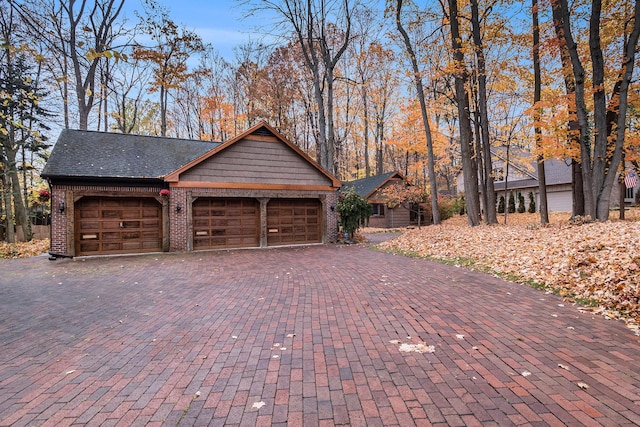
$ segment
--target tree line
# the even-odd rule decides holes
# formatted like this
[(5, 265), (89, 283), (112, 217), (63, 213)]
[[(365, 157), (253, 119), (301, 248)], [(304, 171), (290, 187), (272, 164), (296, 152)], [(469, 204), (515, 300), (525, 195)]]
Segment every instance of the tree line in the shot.
[(496, 150), (515, 146), (534, 155), (540, 172), (540, 221), (547, 222), (543, 160), (553, 157), (573, 164), (574, 214), (607, 220), (613, 184), (628, 162), (637, 162), (640, 149), (637, 136), (638, 100), (636, 57), (640, 27), (639, 1), (532, 0), (530, 5), (508, 0), (441, 0), (428, 2), (387, 0), (382, 11), (379, 3), (362, 0), (243, 0), (238, 3), (248, 15), (265, 16), (263, 32), (270, 35), (269, 43), (250, 41), (235, 48), (235, 59), (224, 58), (194, 31), (173, 20), (170, 9), (154, 0), (140, 4), (134, 18), (123, 13), (125, 0), (9, 0), (0, 4), (0, 138), (1, 210), (8, 240), (14, 223), (29, 237), (30, 209), (42, 197), (47, 186), (36, 178), (49, 150), (48, 138), (60, 127), (225, 141), (261, 120), (269, 122), (340, 179), (349, 180), (397, 170), (430, 195), (434, 222), (438, 223), (438, 195), (444, 191), (454, 193), (457, 178), (462, 172), (468, 224), (497, 223), (493, 163)]

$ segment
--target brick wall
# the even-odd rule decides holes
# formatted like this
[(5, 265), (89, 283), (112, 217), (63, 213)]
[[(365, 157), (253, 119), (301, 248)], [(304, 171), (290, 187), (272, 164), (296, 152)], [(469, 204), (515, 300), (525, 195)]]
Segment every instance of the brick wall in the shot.
[[(50, 252), (56, 254), (75, 255), (74, 238), (74, 218), (75, 214), (74, 201), (83, 196), (96, 196), (107, 195), (117, 197), (134, 197), (138, 196), (153, 197), (159, 197), (160, 186), (133, 187), (108, 185), (100, 186), (74, 185), (68, 185), (52, 184), (51, 207), (51, 237)], [(65, 207), (64, 211), (60, 212), (61, 201)]]
[[(188, 192), (186, 188), (172, 188), (170, 196), (169, 207), (170, 251), (182, 251), (191, 250), (192, 248), (188, 247), (189, 239), (189, 232), (188, 225), (190, 221), (188, 220), (191, 215), (190, 205), (187, 198)], [(176, 209), (179, 205), (181, 210)]]
[(325, 201), (325, 212), (327, 220), (327, 228), (325, 232), (326, 234), (327, 243), (336, 243), (338, 240), (338, 213), (336, 207), (338, 196), (337, 191), (332, 193), (327, 193)]
[(54, 253), (63, 254), (67, 253), (67, 217), (66, 206), (64, 214), (59, 211), (60, 203), (66, 200), (66, 193), (65, 189), (55, 185), (52, 186), (51, 203), (51, 233), (50, 252)]
[[(191, 201), (199, 197), (233, 197), (266, 198), (319, 198), (323, 203), (323, 207), (326, 218), (323, 242), (328, 243), (333, 243), (337, 242), (338, 228), (336, 205), (337, 197), (336, 192), (310, 191), (280, 191), (246, 190), (181, 188), (175, 187), (170, 189), (170, 195), (167, 201), (161, 200), (166, 206), (164, 214), (168, 216), (168, 225), (165, 232), (168, 239), (166, 247), (169, 251), (185, 251), (192, 250), (190, 222), (191, 214)], [(74, 236), (74, 201), (83, 196), (142, 197), (152, 197), (159, 198), (160, 187), (91, 186), (52, 184), (51, 252), (56, 254), (75, 255)], [(61, 201), (65, 204), (64, 212), (58, 211)]]

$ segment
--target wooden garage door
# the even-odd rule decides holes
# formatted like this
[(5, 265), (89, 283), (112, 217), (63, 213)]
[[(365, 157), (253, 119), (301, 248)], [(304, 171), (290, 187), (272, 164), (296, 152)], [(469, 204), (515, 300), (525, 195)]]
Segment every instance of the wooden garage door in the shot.
[(256, 199), (234, 198), (200, 198), (195, 200), (192, 207), (193, 217), (193, 249), (240, 248), (238, 247), (256, 247), (260, 245), (259, 232), (259, 203)]
[(75, 243), (76, 255), (115, 254), (153, 252), (162, 251), (162, 205), (152, 198), (120, 198), (98, 197), (84, 197), (75, 204)]
[(318, 243), (322, 242), (322, 207), (321, 202), (317, 199), (271, 199), (267, 206), (268, 246), (296, 244)]

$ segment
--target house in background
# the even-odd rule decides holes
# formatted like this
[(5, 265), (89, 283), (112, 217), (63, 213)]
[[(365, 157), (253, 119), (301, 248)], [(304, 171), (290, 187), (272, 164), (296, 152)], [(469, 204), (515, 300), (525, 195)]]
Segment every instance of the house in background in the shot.
[[(509, 195), (513, 194), (517, 204), (519, 193), (525, 198), (525, 209), (528, 210), (530, 204), (528, 194), (533, 193), (537, 212), (540, 206), (540, 199), (538, 183), (538, 164), (530, 153), (515, 149), (514, 158), (509, 161), (508, 176), (506, 178), (506, 157), (504, 149), (493, 151), (493, 172), (495, 177), (494, 186), (498, 200), (501, 196), (505, 196), (505, 204), (508, 203)], [(548, 212), (572, 212), (573, 208), (572, 179), (572, 169), (570, 161), (563, 161), (551, 159), (544, 161), (547, 192)], [(640, 180), (638, 180), (635, 187), (626, 189), (616, 177), (611, 195), (611, 207), (620, 207), (620, 190), (625, 191), (624, 205), (635, 205), (635, 198), (640, 190)], [(464, 192), (464, 175), (460, 173), (457, 179), (457, 192)]]
[[(547, 204), (549, 212), (571, 212), (573, 203), (572, 194), (572, 171), (571, 164), (553, 159), (544, 161), (547, 192)], [(517, 206), (518, 197), (521, 193), (525, 200), (525, 210), (529, 209), (529, 193), (533, 193), (537, 212), (540, 206), (538, 171), (537, 162), (533, 162), (530, 169), (509, 164), (509, 171), (508, 182), (504, 178), (504, 173), (496, 175), (497, 179), (493, 182), (498, 199), (503, 195), (507, 204), (510, 193), (514, 194)], [(504, 171), (503, 166), (498, 162), (499, 171)]]
[[(538, 170), (537, 163), (531, 154), (518, 150), (509, 162), (507, 176), (507, 165), (505, 151), (493, 151), (493, 161), (494, 187), (498, 201), (502, 195), (505, 199), (505, 204), (508, 203), (510, 194), (513, 194), (517, 205), (519, 193), (525, 198), (525, 210), (529, 208), (529, 193), (533, 193), (537, 211), (539, 209), (540, 203), (538, 184)], [(548, 211), (553, 212), (572, 212), (572, 177), (571, 164), (553, 159), (544, 161), (547, 190)], [(464, 175), (460, 173), (457, 179), (457, 188), (458, 192), (464, 193)]]
[(389, 207), (388, 202), (388, 198), (384, 196), (383, 191), (391, 186), (399, 183), (406, 184), (406, 179), (396, 171), (347, 182), (343, 182), (342, 193), (352, 187), (358, 195), (366, 199), (372, 207), (373, 212), (368, 221), (368, 226), (378, 228), (387, 228), (406, 227), (412, 225), (417, 224), (417, 219), (410, 209), (401, 204), (395, 207)]
[(52, 213), (51, 256), (73, 256), (276, 246), (335, 242), (337, 238), (337, 191), (341, 183), (292, 143), (264, 122), (223, 143), (87, 131), (63, 130), (41, 175), (49, 181), (51, 187)]

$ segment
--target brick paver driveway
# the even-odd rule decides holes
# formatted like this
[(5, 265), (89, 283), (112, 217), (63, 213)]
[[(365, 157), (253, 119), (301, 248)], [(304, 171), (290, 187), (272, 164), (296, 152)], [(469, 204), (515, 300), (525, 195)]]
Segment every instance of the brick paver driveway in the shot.
[[(369, 425), (640, 425), (640, 340), (622, 323), (579, 312), (576, 308), (540, 291), (461, 269), (378, 252), (361, 245), (178, 254), (49, 261), (44, 257), (0, 262), (0, 425)], [(405, 352), (400, 349), (434, 350), (426, 353)]]

